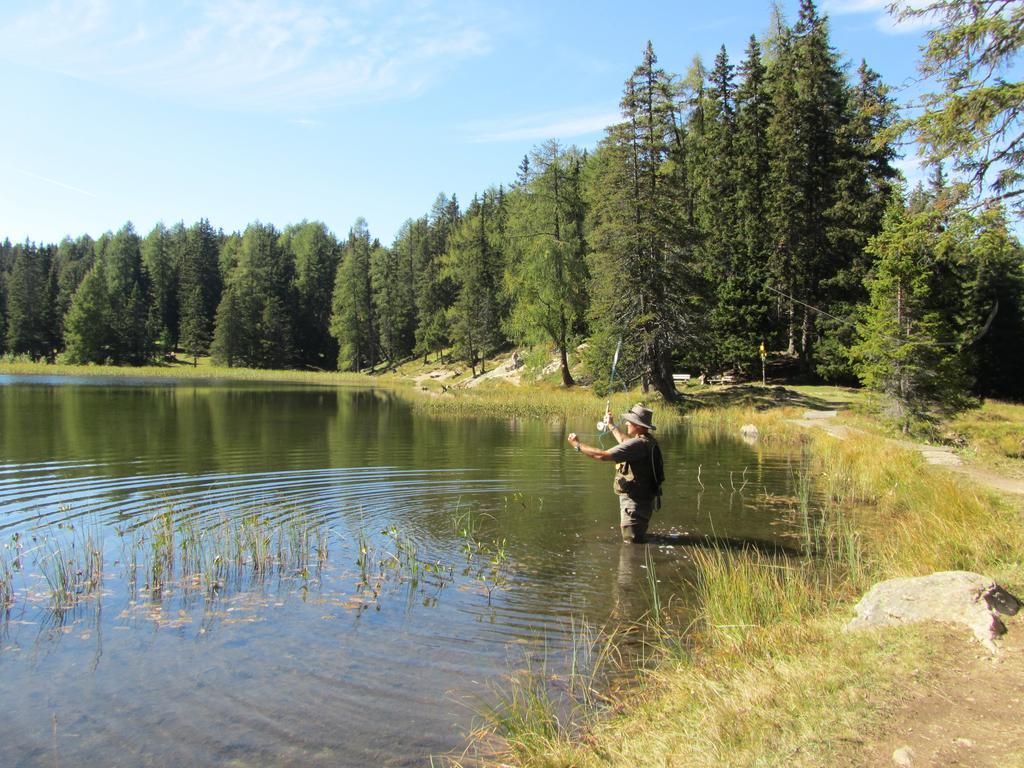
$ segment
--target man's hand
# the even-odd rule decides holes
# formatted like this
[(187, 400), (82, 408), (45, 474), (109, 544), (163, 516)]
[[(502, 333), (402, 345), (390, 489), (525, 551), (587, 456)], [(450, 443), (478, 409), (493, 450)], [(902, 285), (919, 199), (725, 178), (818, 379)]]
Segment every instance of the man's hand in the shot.
[(576, 433), (573, 432), (568, 434), (568, 441), (573, 447), (577, 447), (580, 442), (579, 438)]
[(609, 428), (613, 428), (615, 426), (612, 414), (609, 409), (606, 413), (604, 417), (604, 422)]

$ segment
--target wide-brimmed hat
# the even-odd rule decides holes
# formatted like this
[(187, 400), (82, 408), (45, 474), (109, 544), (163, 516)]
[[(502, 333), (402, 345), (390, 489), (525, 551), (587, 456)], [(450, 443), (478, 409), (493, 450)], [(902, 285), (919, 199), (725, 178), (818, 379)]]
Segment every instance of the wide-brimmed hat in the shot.
[(622, 414), (622, 418), (636, 425), (653, 431), (657, 428), (651, 422), (653, 411), (641, 404), (636, 404), (627, 412)]

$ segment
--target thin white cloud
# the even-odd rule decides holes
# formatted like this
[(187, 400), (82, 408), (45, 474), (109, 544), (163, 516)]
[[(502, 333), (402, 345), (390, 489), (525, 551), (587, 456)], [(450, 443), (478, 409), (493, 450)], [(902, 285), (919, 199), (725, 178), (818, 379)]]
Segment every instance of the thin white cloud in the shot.
[(827, 0), (823, 5), (823, 10), (830, 15), (843, 15), (868, 12), (884, 11), (891, 0)]
[(54, 186), (75, 192), (88, 197), (95, 198), (95, 194), (81, 188), (23, 169), (18, 169), (19, 173), (31, 178), (41, 181)]
[(0, 10), (0, 55), (91, 81), (222, 105), (265, 110), (313, 109), (345, 102), (389, 99), (417, 94), (462, 61), (487, 54), (490, 39), (470, 8), (456, 15), (435, 7), (435, 0), (404, 0), (384, 6), (370, 2), (335, 3), (328, 0), (222, 0), (214, 4), (195, 0), (181, 4), (142, 0), (116, 4), (108, 0), (55, 0), (39, 5), (19, 0), (22, 11)]
[(468, 128), (472, 141), (476, 143), (491, 143), (528, 140), (567, 139), (601, 132), (609, 126), (621, 120), (621, 113), (604, 110), (599, 112), (583, 114), (578, 113), (557, 115), (549, 114), (529, 116), (507, 120), (497, 123), (477, 124)]
[[(827, 0), (823, 5), (823, 10), (830, 15), (836, 16), (862, 14), (874, 14), (874, 25), (880, 32), (890, 35), (910, 34), (933, 28), (936, 24), (931, 16), (919, 16), (900, 20), (888, 9), (894, 4), (894, 0)], [(921, 8), (921, 3), (914, 0), (896, 0), (896, 4), (903, 8), (915, 5)]]

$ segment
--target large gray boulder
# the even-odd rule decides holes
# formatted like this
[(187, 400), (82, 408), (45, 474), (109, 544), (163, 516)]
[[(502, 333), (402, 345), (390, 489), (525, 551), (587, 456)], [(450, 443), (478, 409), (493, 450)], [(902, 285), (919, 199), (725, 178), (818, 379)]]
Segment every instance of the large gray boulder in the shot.
[(1007, 631), (998, 614), (1014, 615), (1020, 607), (1018, 601), (991, 579), (980, 574), (963, 571), (948, 571), (921, 577), (891, 579), (874, 585), (855, 607), (857, 616), (846, 625), (845, 630), (849, 631), (929, 620), (966, 625), (987, 649), (996, 652), (994, 639)]

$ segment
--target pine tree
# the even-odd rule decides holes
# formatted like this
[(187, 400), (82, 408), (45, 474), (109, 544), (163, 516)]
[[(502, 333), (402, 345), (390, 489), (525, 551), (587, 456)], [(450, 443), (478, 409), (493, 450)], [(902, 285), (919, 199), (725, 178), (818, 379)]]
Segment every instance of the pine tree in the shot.
[(952, 159), (954, 172), (966, 178), (980, 192), (988, 187), (995, 199), (1009, 201), (1019, 215), (1024, 213), (1024, 89), (1013, 71), (1024, 42), (1024, 4), (1005, 0), (932, 0), (922, 3), (898, 1), (891, 6), (900, 19), (923, 17), (934, 24), (918, 66), (925, 81), (938, 80), (943, 89), (922, 96), (915, 115), (900, 126), (919, 142), (922, 153), (932, 164)]
[[(764, 273), (753, 259), (765, 257), (764, 251), (751, 256), (744, 235), (755, 236), (758, 223), (751, 220), (763, 206), (763, 196), (767, 182), (767, 154), (764, 146), (767, 118), (763, 85), (755, 80), (764, 76), (758, 57), (749, 62), (755, 82), (743, 96), (754, 101), (761, 114), (743, 115), (745, 132), (741, 139), (749, 146), (740, 145), (738, 90), (734, 82), (733, 68), (723, 47), (716, 58), (703, 99), (703, 126), (699, 141), (699, 162), (695, 163), (691, 181), (697, 189), (697, 221), (701, 235), (701, 258), (708, 281), (714, 288), (714, 302), (708, 317), (712, 337), (707, 361), (712, 369), (731, 368), (741, 370), (751, 367), (756, 360), (759, 341), (763, 334), (763, 305), (758, 302)], [(753, 211), (742, 209), (742, 202), (753, 206)], [(742, 184), (750, 184), (753, 189), (744, 189)]]
[(948, 208), (935, 205), (934, 199), (922, 200), (909, 209), (896, 194), (886, 214), (883, 231), (870, 242), (868, 248), (877, 257), (869, 281), (870, 303), (858, 328), (859, 341), (851, 351), (859, 378), (867, 386), (890, 395), (896, 408), (895, 415), (904, 433), (931, 420), (936, 412), (949, 412), (964, 406), (971, 382), (963, 349), (967, 335), (958, 315), (964, 286), (960, 267), (961, 231), (950, 223)]
[(112, 237), (102, 257), (107, 284), (106, 288), (110, 306), (109, 320), (112, 341), (111, 358), (116, 365), (126, 363), (138, 365), (153, 359), (155, 332), (150, 321), (151, 315), (150, 282), (142, 262), (141, 242), (132, 225), (128, 223)]
[(819, 286), (819, 300), (828, 307), (829, 314), (816, 316), (815, 372), (825, 380), (846, 381), (851, 377), (848, 349), (854, 340), (850, 323), (835, 319), (853, 316), (858, 306), (867, 302), (866, 278), (871, 265), (871, 256), (865, 249), (867, 242), (881, 230), (884, 213), (893, 192), (897, 173), (892, 164), (896, 153), (891, 143), (882, 140), (894, 121), (895, 106), (879, 76), (862, 62), (857, 72), (858, 80), (849, 92), (849, 112), (837, 136), (837, 158), (834, 177), (835, 193), (834, 203), (827, 212), (829, 240), (832, 257), (828, 275)]
[(95, 258), (95, 242), (87, 235), (74, 240), (65, 237), (58, 246), (55, 261), (57, 284), (57, 291), (54, 303), (54, 310), (58, 342), (57, 347), (64, 348), (64, 321), (75, 292), (94, 262)]
[(6, 301), (6, 284), (7, 278), (4, 271), (0, 269), (0, 354), (5, 353), (6, 327), (7, 306)]
[(97, 261), (90, 269), (73, 295), (65, 321), (65, 355), (68, 362), (73, 364), (102, 363), (113, 362), (113, 352), (114, 342), (111, 329), (111, 306), (104, 261)]
[(741, 79), (736, 90), (736, 137), (734, 143), (736, 163), (737, 242), (733, 272), (728, 285), (720, 290), (721, 295), (731, 297), (725, 303), (733, 308), (733, 319), (729, 322), (735, 346), (733, 354), (725, 357), (734, 367), (743, 368), (744, 362), (757, 364), (754, 356), (761, 343), (772, 340), (771, 308), (773, 297), (767, 286), (769, 279), (768, 267), (772, 248), (771, 234), (767, 220), (768, 203), (770, 195), (770, 166), (768, 129), (771, 117), (771, 96), (768, 90), (767, 71), (762, 61), (760, 47), (756, 37), (751, 36), (744, 59), (739, 70)]
[(991, 205), (976, 215), (970, 215), (970, 229), (965, 234), (963, 316), (969, 328), (980, 328), (967, 347), (971, 368), (976, 374), (975, 392), (982, 395), (1017, 400), (1024, 399), (1024, 249), (1018, 239), (1010, 233), (1005, 211), (998, 205)]
[(425, 362), (430, 352), (441, 351), (450, 342), (447, 313), (455, 298), (455, 288), (453, 282), (443, 269), (443, 258), (448, 246), (448, 238), (460, 220), (461, 215), (457, 201), (454, 196), (450, 199), (443, 195), (438, 196), (427, 219), (421, 224), (415, 224), (411, 232), (414, 236), (413, 243), (416, 314), (416, 353), (423, 355)]
[[(209, 350), (202, 344), (212, 338), (217, 307), (221, 297), (223, 283), (220, 268), (220, 239), (208, 220), (202, 219), (179, 234), (177, 259), (178, 287), (177, 301), (180, 308), (179, 332), (174, 335), (176, 343), (188, 331), (188, 345), (193, 356), (204, 354)], [(279, 284), (284, 277), (272, 285), (266, 280), (257, 282), (260, 290), (276, 296), (287, 294), (288, 288)], [(287, 271), (288, 258), (274, 250), (268, 258), (282, 261), (280, 268)]]
[(217, 311), (217, 321), (226, 323), (225, 329), (215, 328), (211, 352), (215, 361), (228, 365), (238, 364), (261, 368), (280, 368), (290, 366), (294, 359), (294, 263), (280, 246), (279, 233), (271, 226), (257, 222), (248, 226), (240, 242), (237, 264), (229, 277)]

